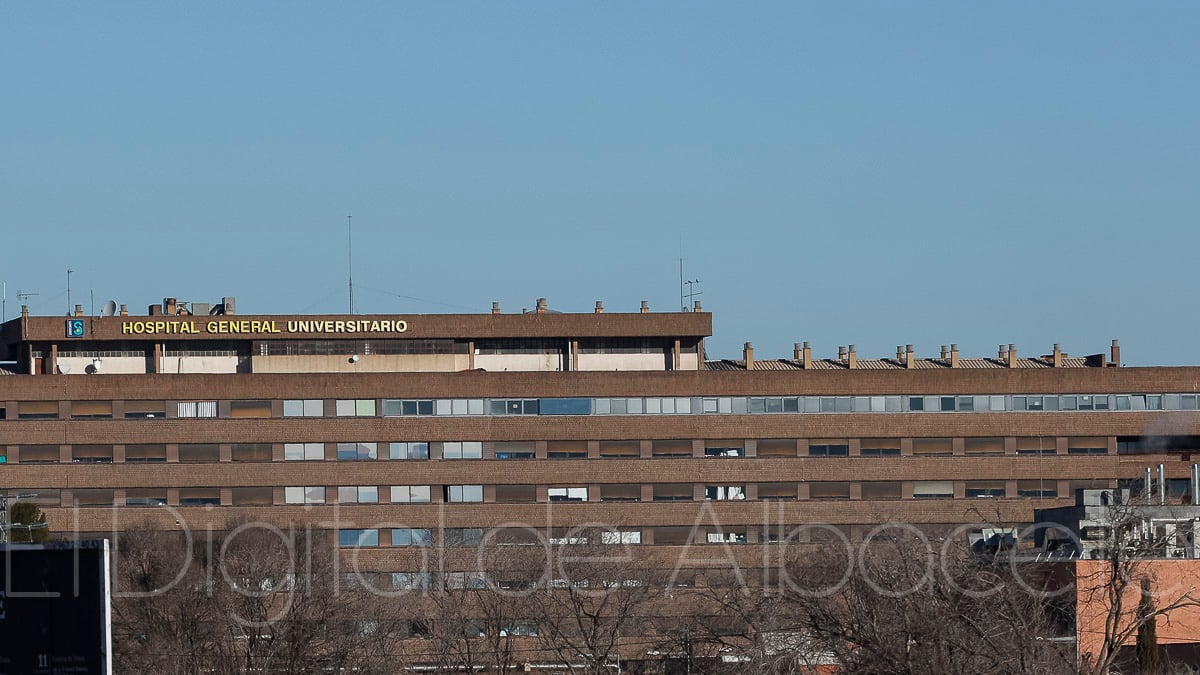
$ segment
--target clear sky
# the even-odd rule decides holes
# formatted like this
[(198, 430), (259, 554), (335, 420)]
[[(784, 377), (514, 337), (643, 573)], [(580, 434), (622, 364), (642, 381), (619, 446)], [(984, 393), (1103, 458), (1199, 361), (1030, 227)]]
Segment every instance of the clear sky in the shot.
[(793, 342), (809, 340), (820, 357), (853, 342), (862, 357), (893, 355), (897, 344), (912, 343), (923, 357), (954, 341), (969, 355), (994, 355), (998, 343), (1016, 343), (1022, 355), (1047, 354), (1055, 341), (1072, 354), (1098, 353), (1119, 337), (1127, 364), (1200, 364), (1197, 249), (1200, 202), (1200, 3), (800, 2), (354, 2), (52, 3), (0, 1), (0, 280), (7, 283), (9, 319), (17, 313), (19, 289), (39, 315), (66, 312), (66, 270), (71, 267), (74, 302), (115, 299), (140, 312), (164, 295), (202, 302), (237, 295), (240, 313), (327, 313), (347, 310), (346, 214), (353, 214), (355, 302), (360, 313), (425, 313), (530, 309), (542, 295), (559, 311), (590, 311), (599, 298), (609, 311), (678, 310), (680, 252), (715, 323), (709, 356), (735, 358), (753, 340), (758, 358), (790, 357)]

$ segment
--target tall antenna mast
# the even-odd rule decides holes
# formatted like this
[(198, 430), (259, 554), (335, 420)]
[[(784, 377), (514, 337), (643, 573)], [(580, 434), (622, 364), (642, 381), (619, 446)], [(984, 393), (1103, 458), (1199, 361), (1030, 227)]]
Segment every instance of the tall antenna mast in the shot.
[(686, 310), (684, 295), (684, 259), (682, 256), (682, 246), (681, 248), (681, 255), (679, 259), (680, 300), (681, 304), (681, 312), (687, 311)]
[(347, 222), (348, 250), (348, 280), (349, 302), (349, 312), (352, 316), (355, 313), (354, 300), (352, 270), (352, 230), (351, 226), (352, 222), (352, 215), (347, 215)]
[(7, 318), (6, 314), (7, 294), (6, 282), (0, 282), (0, 307), (0, 323), (5, 323)]
[(66, 270), (67, 282), (67, 314), (69, 317), (72, 313), (71, 296), (71, 276), (74, 272), (74, 270), (69, 268)]

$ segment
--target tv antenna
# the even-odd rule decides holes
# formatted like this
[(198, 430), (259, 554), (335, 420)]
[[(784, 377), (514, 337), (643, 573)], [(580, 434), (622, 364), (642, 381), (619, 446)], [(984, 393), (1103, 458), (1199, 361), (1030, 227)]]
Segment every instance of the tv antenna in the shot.
[(22, 292), (19, 288), (16, 295), (16, 296), (21, 304), (24, 305), (26, 300), (31, 297), (36, 296), (41, 294), (34, 292)]
[(355, 313), (354, 304), (353, 281), (352, 276), (352, 215), (347, 215), (348, 260), (348, 280), (349, 302), (349, 312), (352, 316)]
[(67, 316), (72, 315), (71, 294), (71, 275), (76, 271), (69, 268), (66, 270), (67, 288)]
[(685, 312), (689, 311), (689, 306), (695, 297), (701, 295), (703, 291), (694, 290), (702, 281), (698, 279), (685, 281), (684, 272), (684, 258), (680, 256), (679, 261), (680, 285), (680, 290), (681, 312)]

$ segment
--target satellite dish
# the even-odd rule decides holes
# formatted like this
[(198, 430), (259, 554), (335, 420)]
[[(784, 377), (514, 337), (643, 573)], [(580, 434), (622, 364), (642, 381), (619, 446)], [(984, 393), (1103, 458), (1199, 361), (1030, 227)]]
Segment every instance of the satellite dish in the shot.
[(117, 305), (115, 301), (110, 300), (105, 303), (102, 312), (102, 317), (110, 317), (115, 315), (117, 309)]
[(59, 363), (58, 368), (60, 374), (69, 374), (71, 370), (70, 365), (63, 363)]

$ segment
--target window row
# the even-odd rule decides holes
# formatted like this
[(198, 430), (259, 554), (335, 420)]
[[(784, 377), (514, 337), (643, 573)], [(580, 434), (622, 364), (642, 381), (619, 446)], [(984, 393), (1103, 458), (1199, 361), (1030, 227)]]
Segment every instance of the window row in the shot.
[[(620, 397), (411, 399), (290, 399), (282, 401), (282, 417), (471, 416), (529, 415), (783, 414), (834, 413), (1113, 411), (1200, 410), (1200, 394), (1168, 394), (969, 395), (807, 396)], [(231, 401), (124, 401), (120, 415), (115, 414), (113, 401), (71, 401), (69, 417), (77, 419), (142, 418), (165, 418), (168, 412), (178, 418), (267, 418), (275, 416), (271, 400), (235, 400)], [(26, 401), (17, 403), (15, 414), (0, 406), (0, 419), (58, 419), (61, 415), (59, 401)]]
[[(907, 453), (917, 457), (1009, 455), (1109, 455), (1112, 437), (969, 437), (965, 438), (761, 439), (750, 441), (754, 453), (747, 453), (748, 441), (664, 439), (648, 441), (596, 441), (595, 454), (590, 454), (588, 441), (546, 441), (545, 459), (581, 459), (694, 458), (743, 458), (751, 455), (761, 458), (806, 457), (897, 457)], [(383, 443), (367, 442), (326, 443), (320, 442), (271, 444), (261, 443), (220, 445), (215, 443), (100, 445), (18, 445), (12, 461), (24, 464), (71, 462), (78, 463), (162, 463), (271, 462), (280, 448), (283, 461), (344, 461), (463, 459), (532, 460), (538, 456), (538, 444), (532, 441), (447, 441), (443, 442), (411, 441)], [(1150, 439), (1119, 436), (1114, 440), (1118, 454), (1200, 450), (1200, 436), (1167, 436)], [(0, 463), (8, 463), (7, 446), (0, 446)]]
[[(1060, 481), (1056, 478), (1011, 480), (995, 479), (891, 481), (797, 481), (709, 484), (675, 483), (548, 486), (543, 494), (537, 485), (390, 485), (247, 487), (128, 488), (123, 490), (80, 488), (65, 494), (58, 488), (22, 490), (22, 497), (49, 506), (114, 506), (123, 494), (123, 506), (201, 505), (222, 506), (324, 505), (465, 503), (528, 504), (540, 503), (631, 502), (763, 501), (850, 500), (881, 501), (916, 499), (993, 498), (1065, 498), (1080, 489), (1102, 489), (1110, 487), (1109, 480), (1080, 480)], [(1172, 488), (1186, 489), (1186, 480), (1172, 482)], [(177, 492), (177, 503), (168, 493)], [(1128, 482), (1138, 488), (1134, 478)]]

